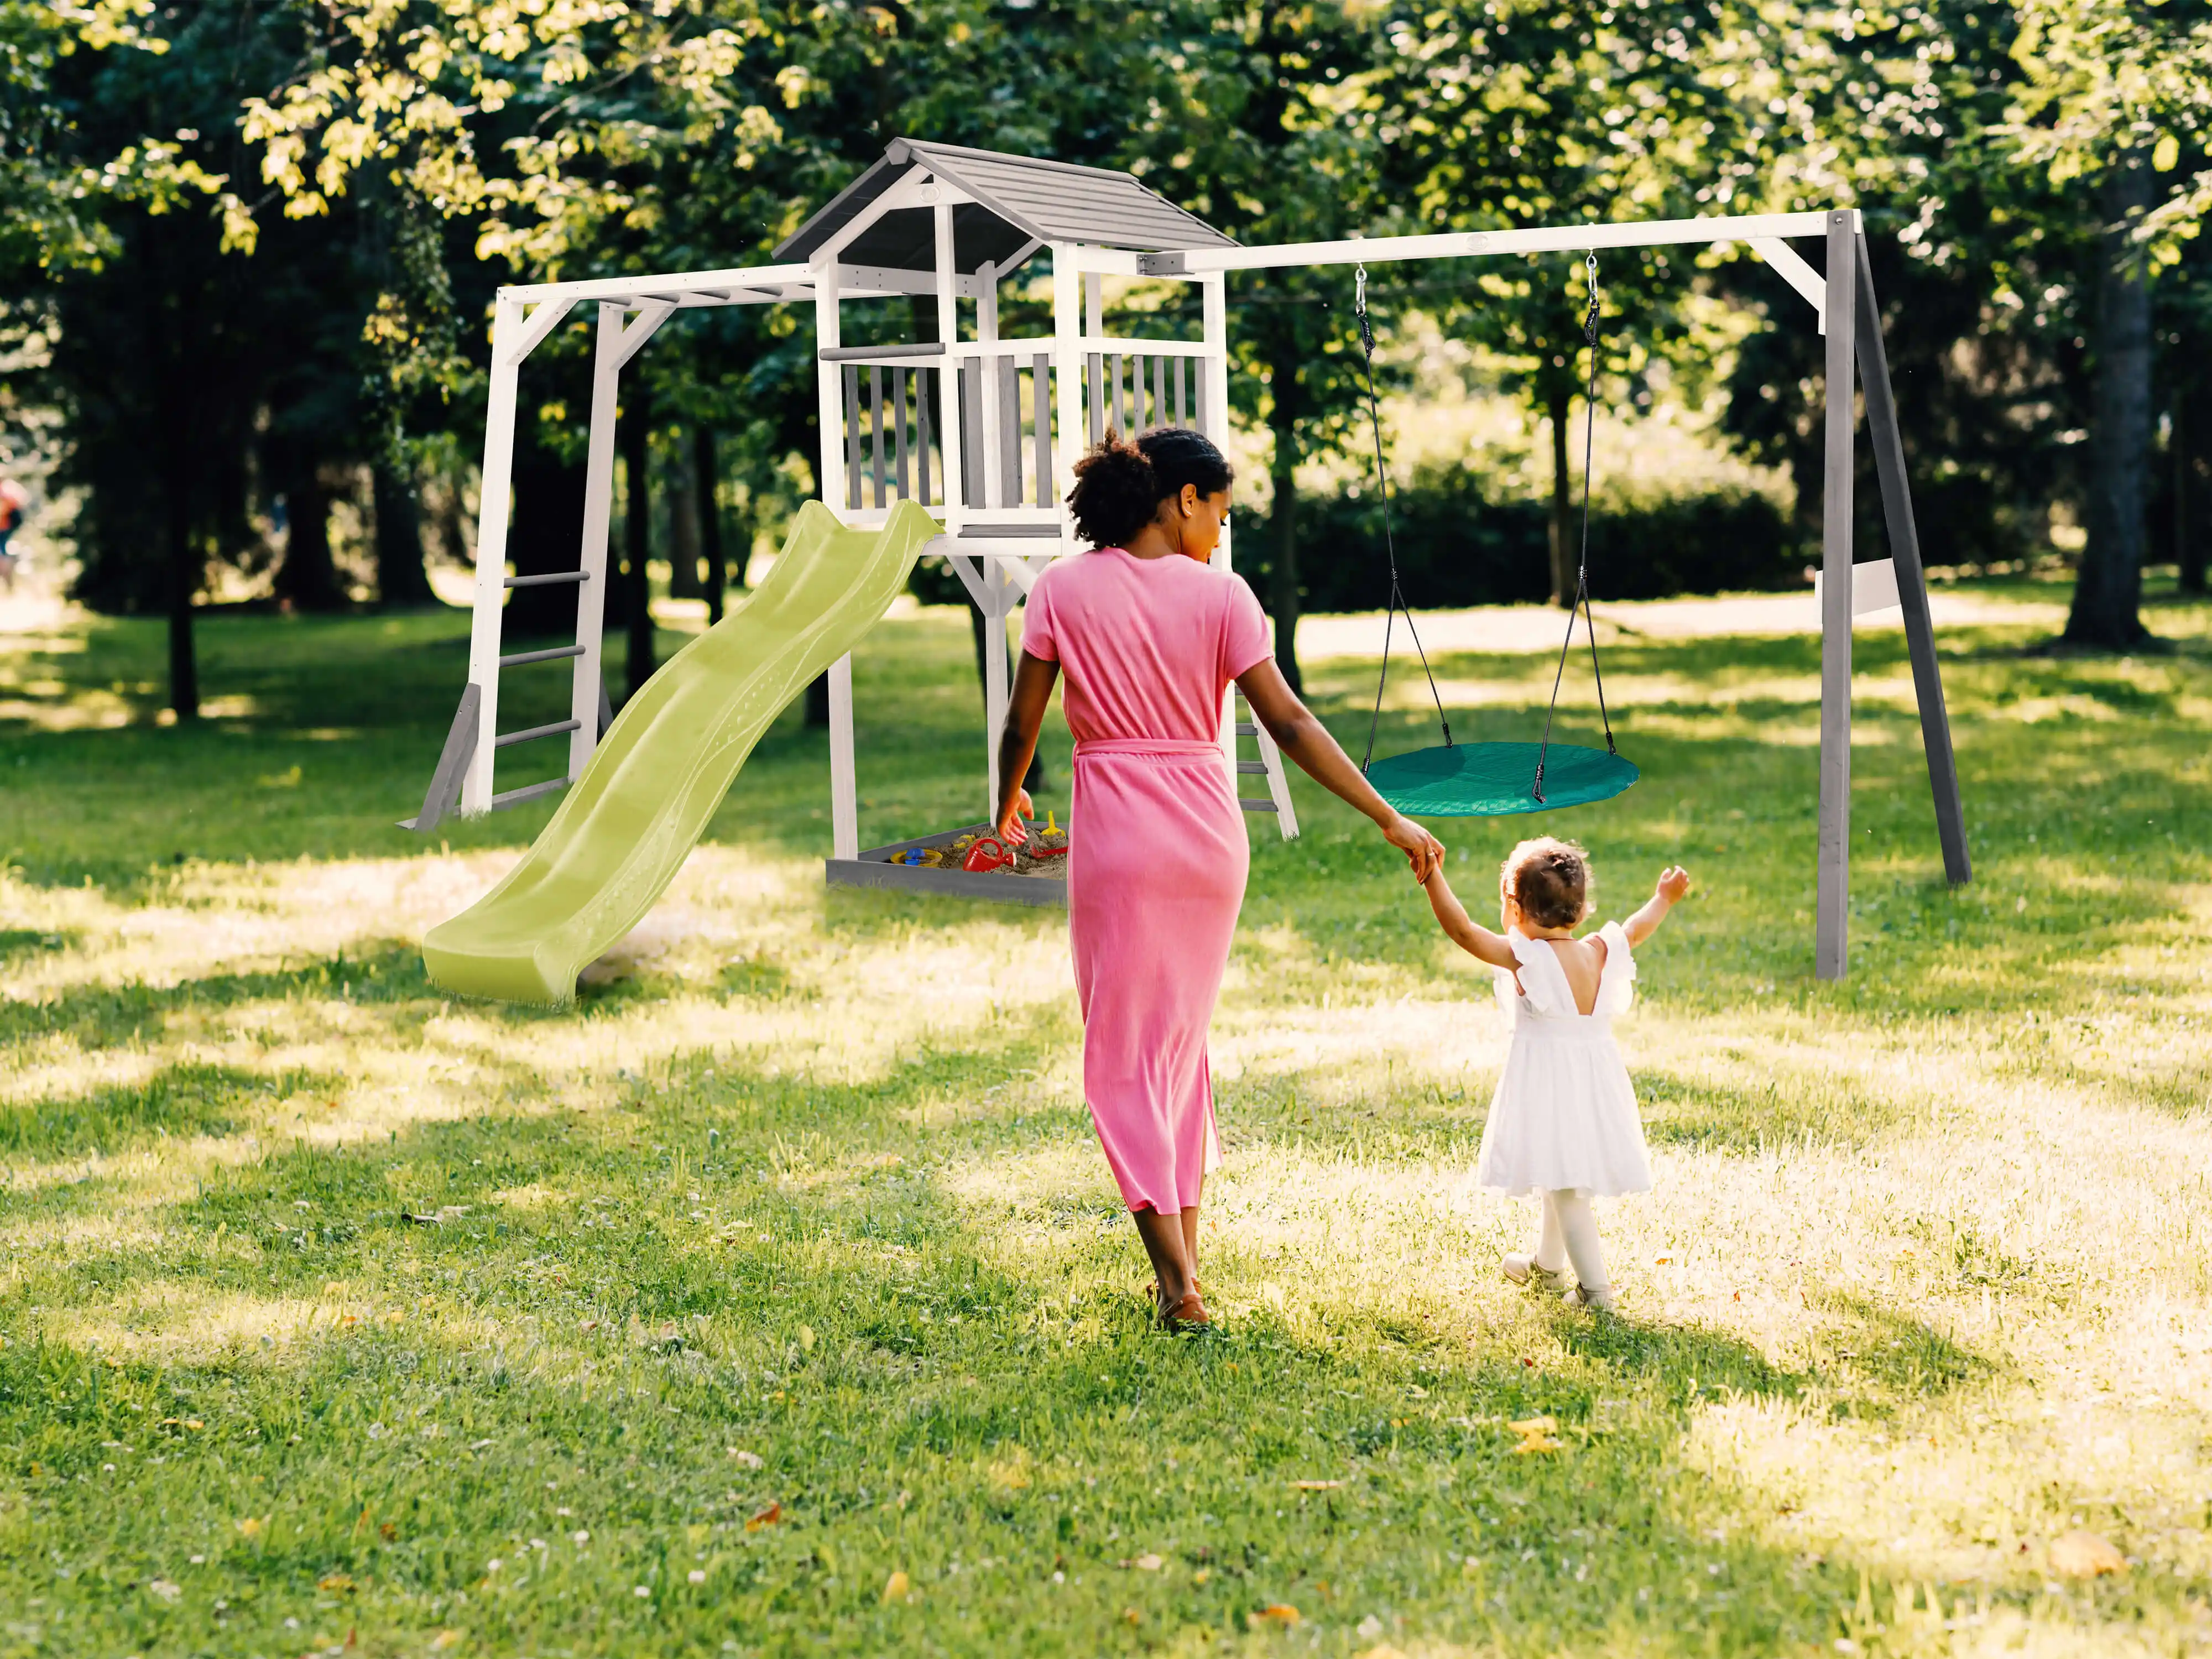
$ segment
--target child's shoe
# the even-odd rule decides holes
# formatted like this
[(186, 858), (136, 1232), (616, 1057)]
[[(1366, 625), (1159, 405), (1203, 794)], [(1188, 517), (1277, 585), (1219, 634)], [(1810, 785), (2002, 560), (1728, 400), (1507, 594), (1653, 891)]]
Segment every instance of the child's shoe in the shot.
[(1617, 1292), (1609, 1285), (1595, 1291), (1578, 1284), (1565, 1292), (1565, 1300), (1571, 1305), (1592, 1309), (1598, 1311), (1609, 1313), (1616, 1311)]
[(1508, 1279), (1517, 1285), (1527, 1285), (1534, 1279), (1537, 1288), (1558, 1293), (1567, 1291), (1574, 1283), (1571, 1275), (1564, 1269), (1556, 1272), (1541, 1268), (1536, 1262), (1533, 1255), (1527, 1253), (1507, 1253), (1501, 1259), (1502, 1270)]

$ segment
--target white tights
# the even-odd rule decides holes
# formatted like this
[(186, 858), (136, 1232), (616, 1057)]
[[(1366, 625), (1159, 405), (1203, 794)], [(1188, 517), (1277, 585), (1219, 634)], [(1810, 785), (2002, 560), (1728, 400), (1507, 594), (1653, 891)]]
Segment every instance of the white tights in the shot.
[(1610, 1289), (1601, 1248), (1596, 1222), (1588, 1195), (1578, 1188), (1549, 1190), (1542, 1195), (1540, 1231), (1534, 1255), (1534, 1266), (1548, 1273), (1559, 1273), (1571, 1263), (1584, 1291), (1595, 1296)]

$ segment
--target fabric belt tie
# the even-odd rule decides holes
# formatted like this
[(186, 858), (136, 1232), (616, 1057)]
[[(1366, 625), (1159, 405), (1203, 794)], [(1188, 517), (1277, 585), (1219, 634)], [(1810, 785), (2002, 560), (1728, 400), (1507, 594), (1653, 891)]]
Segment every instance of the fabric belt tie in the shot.
[(1125, 738), (1118, 739), (1085, 739), (1078, 741), (1073, 749), (1074, 758), (1082, 759), (1089, 757), (1128, 755), (1168, 757), (1220, 757), (1223, 750), (1218, 742), (1161, 738)]

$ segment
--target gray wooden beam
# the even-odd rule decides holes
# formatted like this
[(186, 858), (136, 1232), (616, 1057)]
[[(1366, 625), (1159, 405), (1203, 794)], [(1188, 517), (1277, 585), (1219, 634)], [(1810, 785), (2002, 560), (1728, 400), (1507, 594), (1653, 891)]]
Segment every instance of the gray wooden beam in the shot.
[(1852, 606), (1856, 246), (1852, 212), (1837, 210), (1827, 216), (1826, 273), (1828, 326), (1826, 344), (1819, 807), (1815, 929), (1815, 974), (1820, 979), (1841, 979), (1848, 970)]
[(1895, 569), (1947, 879), (1955, 886), (1972, 880), (1972, 866), (1964, 825), (1961, 797), (1905, 465), (1864, 233), (1856, 237), (1857, 351), (1869, 436), (1881, 490), (1887, 536)]
[(459, 808), (463, 781), (477, 748), (482, 692), (477, 683), (471, 682), (464, 688), (449, 733), (417, 817), (400, 822), (399, 826), (427, 836)]

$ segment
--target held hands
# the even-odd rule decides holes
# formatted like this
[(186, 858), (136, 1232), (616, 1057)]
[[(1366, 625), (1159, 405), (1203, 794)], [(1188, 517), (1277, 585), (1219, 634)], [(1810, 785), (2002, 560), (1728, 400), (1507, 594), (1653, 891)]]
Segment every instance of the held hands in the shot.
[(1445, 849), (1431, 833), (1401, 815), (1396, 815), (1382, 827), (1386, 841), (1407, 854), (1413, 875), (1417, 883), (1425, 883), (1431, 875), (1442, 867)]
[(1683, 898), (1692, 889), (1692, 879), (1686, 869), (1679, 866), (1671, 866), (1662, 872), (1655, 884), (1654, 896), (1669, 906)]
[(1034, 809), (1030, 796), (1025, 789), (1018, 789), (997, 827), (996, 832), (1000, 840), (1011, 848), (1026, 843), (1027, 833), (1021, 824), (1020, 819), (1034, 819)]

